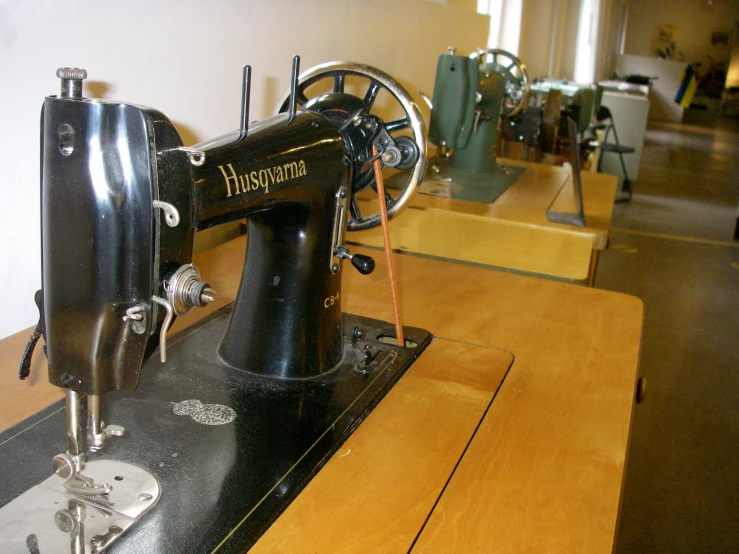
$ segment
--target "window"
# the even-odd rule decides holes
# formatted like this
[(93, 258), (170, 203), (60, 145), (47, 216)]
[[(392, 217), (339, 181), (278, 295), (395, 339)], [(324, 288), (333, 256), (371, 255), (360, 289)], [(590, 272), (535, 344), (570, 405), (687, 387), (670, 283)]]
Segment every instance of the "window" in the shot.
[(600, 0), (581, 0), (580, 18), (579, 18), (574, 75), (574, 81), (582, 83), (593, 83), (595, 76), (595, 69), (597, 50), (598, 31), (600, 4)]

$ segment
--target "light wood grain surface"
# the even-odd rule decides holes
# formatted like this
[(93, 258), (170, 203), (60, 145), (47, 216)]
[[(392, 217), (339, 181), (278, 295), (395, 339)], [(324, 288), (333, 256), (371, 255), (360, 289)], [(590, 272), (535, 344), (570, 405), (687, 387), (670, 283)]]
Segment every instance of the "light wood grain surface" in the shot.
[[(501, 163), (527, 168), (525, 173), (493, 203), (478, 203), (423, 194), (417, 194), (403, 215), (390, 223), (392, 248), (453, 261), (459, 261), (592, 284), (597, 266), (598, 252), (607, 246), (617, 181), (614, 176), (588, 172), (582, 173), (586, 228), (549, 222), (546, 217), (546, 211), (576, 212), (573, 182), (570, 169), (551, 165), (501, 159)], [(352, 243), (383, 248), (382, 234), (379, 227), (348, 235)], [(376, 200), (367, 194), (358, 196), (362, 213), (377, 212)]]
[[(304, 545), (325, 545), (308, 551), (370, 552), (383, 533), (370, 518), (355, 518), (351, 527), (338, 515), (337, 502), (371, 502), (365, 509), (393, 515), (387, 546), (373, 550), (382, 552), (407, 551), (407, 537), (420, 535), (413, 551), (460, 552), (610, 552), (615, 529), (638, 361), (643, 309), (639, 299), (619, 294), (404, 255), (395, 257), (405, 324), (429, 329), (437, 338), (429, 357), (398, 383), (403, 385), (361, 427), (355, 444), (365, 454), (353, 457), (340, 450), (288, 512), (275, 524), (284, 531), (266, 535), (259, 548), (287, 552), (301, 551)], [(236, 297), (246, 241), (242, 237), (195, 258), (202, 275), (219, 291), (218, 303), (194, 317), (181, 318), (177, 326), (189, 324)], [(393, 312), (383, 259), (376, 255), (377, 269), (371, 276), (362, 276), (344, 264), (343, 311), (390, 320)], [(36, 362), (34, 381), (2, 391), (2, 416), (23, 417), (36, 411), (46, 388), (44, 363)], [(500, 374), (500, 366), (488, 362), (489, 376), (473, 360), (478, 356), (504, 356), (508, 351), (515, 360), (454, 474), (447, 470)], [(387, 440), (387, 447), (403, 451), (403, 442), (412, 441), (409, 447), (418, 457), (396, 466), (394, 459), (377, 469), (377, 480), (366, 478), (384, 456), (370, 447), (377, 436), (400, 434)], [(6, 384), (15, 377), (24, 335), (0, 341), (4, 356), (0, 366)], [(446, 472), (451, 479), (424, 527), (417, 524)], [(410, 494), (396, 494), (403, 476), (418, 471), (428, 482), (428, 491), (408, 482)], [(447, 401), (456, 406), (449, 417), (459, 432), (448, 435), (436, 418), (444, 415)], [(404, 412), (415, 425), (430, 416), (428, 433), (415, 434), (402, 424)], [(438, 431), (449, 446), (448, 456), (433, 447)], [(428, 414), (429, 399), (439, 400), (438, 413)], [(15, 410), (6, 408), (9, 396), (19, 397)], [(376, 251), (359, 248), (355, 251), (374, 255)], [(55, 389), (46, 403), (60, 396)], [(424, 436), (432, 443), (420, 446)]]
[(512, 361), (512, 355), (503, 351), (436, 339), (367, 419), (261, 539), (252, 551), (259, 553), (286, 552), (407, 552), (412, 544), (482, 418)]
[(32, 362), (30, 376), (22, 382), (18, 377), (18, 371), (22, 353), (31, 332), (32, 328), (15, 334), (0, 341), (0, 376), (2, 380), (2, 386), (0, 390), (0, 431), (4, 431), (54, 402), (64, 397), (62, 389), (49, 384), (46, 361), (43, 351), (43, 338), (39, 339)]
[[(639, 352), (643, 306), (638, 299), (614, 293), (404, 256), (396, 257), (406, 324), (426, 326), (439, 337), (511, 351), (516, 359), (481, 428), (441, 500), (422, 536), (417, 548), (446, 552), (610, 552), (616, 523)], [(348, 277), (346, 310), (389, 318), (387, 285), (380, 267), (375, 274), (363, 279)]]
[[(430, 208), (411, 206), (389, 225), (392, 249), (436, 257), (451, 261), (458, 261), (577, 281), (586, 281), (588, 277), (593, 243), (592, 238), (584, 235), (481, 216)], [(384, 240), (381, 232), (375, 229), (352, 233), (348, 239), (352, 243), (384, 249)], [(363, 212), (370, 209), (366, 202), (359, 202)]]
[(607, 244), (617, 183), (617, 179), (610, 175), (583, 171), (582, 178), (586, 228), (549, 222), (546, 218), (546, 211), (551, 205), (553, 210), (565, 211), (574, 207), (571, 171), (567, 168), (545, 164), (525, 162), (517, 160), (499, 159), (500, 163), (526, 168), (526, 172), (492, 204), (477, 203), (421, 194), (416, 195), (412, 201), (413, 205), (486, 216), (502, 220), (537, 226), (590, 236), (594, 242), (593, 249), (604, 249)]

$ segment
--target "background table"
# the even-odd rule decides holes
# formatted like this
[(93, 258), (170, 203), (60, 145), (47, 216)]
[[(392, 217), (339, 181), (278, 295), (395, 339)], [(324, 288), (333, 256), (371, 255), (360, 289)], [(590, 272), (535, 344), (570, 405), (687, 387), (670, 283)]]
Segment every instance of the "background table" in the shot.
[[(547, 220), (546, 211), (575, 212), (574, 191), (570, 169), (562, 167), (502, 159), (500, 163), (523, 167), (527, 171), (493, 203), (485, 204), (417, 193), (406, 213), (390, 224), (392, 248), (401, 250), (451, 260), (539, 275), (593, 285), (599, 253), (608, 243), (617, 179), (610, 175), (582, 171), (584, 206), (586, 227), (553, 223)], [(384, 246), (380, 227), (348, 235), (348, 241), (377, 248)], [(376, 212), (375, 200), (369, 195), (360, 195), (362, 213)]]

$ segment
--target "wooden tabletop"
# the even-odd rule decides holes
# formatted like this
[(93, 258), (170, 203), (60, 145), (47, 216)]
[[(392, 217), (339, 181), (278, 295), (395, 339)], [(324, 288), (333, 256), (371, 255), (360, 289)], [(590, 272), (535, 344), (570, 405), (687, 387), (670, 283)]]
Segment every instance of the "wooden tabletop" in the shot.
[[(575, 281), (592, 281), (593, 255), (607, 246), (617, 181), (614, 176), (582, 171), (583, 190), (586, 226), (582, 227), (549, 222), (546, 216), (547, 209), (564, 212), (575, 212), (573, 183), (570, 169), (551, 165), (502, 159), (500, 163), (527, 168), (525, 173), (492, 204), (479, 203), (417, 193), (407, 211), (390, 225), (392, 248), (435, 257)], [(383, 247), (381, 229), (375, 228), (349, 235), (348, 240), (361, 245)], [(362, 213), (376, 213), (375, 199), (359, 196)]]
[[(260, 552), (407, 552), (412, 546), (414, 552), (611, 552), (615, 529), (638, 363), (643, 309), (640, 300), (625, 295), (400, 254), (395, 257), (405, 324), (429, 329), (437, 339), (254, 548)], [(20, 334), (0, 342), (4, 383), (0, 413), (3, 429), (62, 396), (46, 382), (43, 356), (36, 356), (30, 381), (20, 382), (14, 377), (25, 336)], [(392, 312), (384, 261), (372, 249), (355, 249), (376, 257), (377, 270), (365, 277), (344, 264), (342, 300), (345, 312), (391, 320)], [(177, 320), (179, 330), (235, 298), (246, 241), (242, 237), (196, 257), (195, 264), (220, 295), (215, 305)]]
[[(575, 233), (481, 216), (412, 205), (389, 224), (392, 249), (448, 260), (519, 271), (531, 274), (555, 277), (578, 282), (587, 280), (593, 248), (592, 237)], [(384, 249), (384, 240), (380, 228), (352, 233), (346, 238), (350, 243)], [(372, 212), (367, 202), (359, 202), (363, 213)]]

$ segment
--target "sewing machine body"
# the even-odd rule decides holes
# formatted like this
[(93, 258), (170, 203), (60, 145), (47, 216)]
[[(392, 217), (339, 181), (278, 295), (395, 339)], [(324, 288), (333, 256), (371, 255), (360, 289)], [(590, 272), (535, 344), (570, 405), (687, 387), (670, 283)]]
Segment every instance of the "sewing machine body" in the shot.
[[(341, 356), (339, 303), (323, 308), (324, 298), (340, 298), (340, 275), (330, 270), (335, 205), (341, 186), (348, 195), (349, 171), (339, 130), (322, 116), (311, 112), (279, 115), (262, 122), (241, 140), (238, 133), (197, 147), (208, 162), (194, 167), (170, 122), (158, 112), (129, 105), (49, 97), (44, 106), (44, 169), (42, 190), (44, 221), (44, 316), (51, 383), (84, 393), (99, 394), (118, 389), (133, 390), (142, 361), (158, 344), (163, 311), (151, 298), (165, 293), (159, 288), (178, 268), (191, 262), (193, 232), (247, 216), (250, 240), (241, 292), (234, 311), (235, 328), (250, 332), (228, 332), (221, 350), (223, 357), (238, 368), (287, 377), (312, 376), (336, 366)], [(55, 137), (64, 126), (74, 129), (74, 155), (65, 154)], [(174, 227), (164, 224), (165, 215), (153, 207), (154, 199), (178, 210), (180, 222)], [(123, 316), (133, 306), (143, 306), (146, 315), (138, 325)], [(304, 337), (306, 349), (286, 349), (282, 346), (296, 336)], [(306, 264), (300, 260), (322, 255), (326, 264)], [(127, 148), (101, 148), (101, 144), (127, 144)], [(75, 218), (69, 218), (69, 206), (74, 206)], [(63, 349), (56, 344), (74, 345)]]
[(494, 153), (498, 138), (498, 127), (510, 82), (504, 77), (505, 71), (495, 63), (481, 63), (477, 56), (459, 56), (453, 53), (440, 55), (438, 60), (429, 130), (429, 141), (437, 146), (437, 159), (432, 177), (437, 181), (449, 183), (449, 195), (454, 198), (487, 203), (492, 202), (517, 180), (523, 172), (517, 168), (499, 167)]
[(449, 163), (450, 167), (473, 172), (493, 172), (497, 167), (495, 156), (490, 156), (491, 148), (495, 147), (502, 103), (505, 90), (504, 79), (499, 73), (480, 69), (478, 62), (472, 58), (450, 54), (445, 54), (440, 56), (438, 61), (429, 131), (429, 140), (438, 146), (454, 149), (454, 154)]
[[(0, 436), (8, 486), (0, 499), (0, 538), (7, 549), (89, 552), (151, 544), (149, 551), (184, 552), (226, 544), (236, 552), (251, 544), (297, 494), (430, 342), (428, 332), (409, 328), (406, 345), (393, 345), (394, 328), (383, 322), (341, 315), (341, 277), (344, 257), (365, 275), (375, 268), (371, 257), (351, 254), (343, 243), (348, 222), (366, 226), (380, 221), (351, 212), (352, 191), (374, 184), (372, 175), (359, 174), (375, 148), (383, 163), (413, 169), (407, 186), (398, 198), (386, 197), (390, 215), (398, 213), (414, 193), (425, 167), (425, 131), (416, 106), (388, 75), (351, 64), (334, 64), (331, 71), (355, 71), (368, 77), (375, 95), (382, 84), (403, 100), (407, 118), (395, 123), (396, 130), (412, 129), (414, 137), (396, 137), (372, 111), (370, 94), (350, 113), (342, 109), (347, 97), (341, 90), (318, 110), (297, 110), (298, 70), (295, 58), (289, 110), (254, 124), (248, 125), (250, 70), (245, 67), (241, 130), (186, 149), (171, 122), (159, 111), (124, 103), (82, 98), (83, 70), (61, 69), (62, 94), (45, 99), (42, 115), (42, 292), (36, 296), (41, 318), (22, 360), (20, 377), (27, 378), (34, 342), (43, 333), (51, 383), (66, 389), (66, 416), (59, 409), (28, 420)], [(211, 303), (217, 295), (192, 264), (193, 234), (202, 229), (246, 217), (249, 241), (240, 285), (235, 301), (168, 345), (166, 333), (174, 317)], [(28, 452), (62, 451), (66, 442), (67, 451), (53, 458), (54, 475), (49, 478), (46, 454), (24, 464)], [(192, 538), (186, 528), (197, 520), (203, 524)], [(98, 512), (110, 519), (101, 528)], [(364, 130), (346, 133), (349, 124)]]

